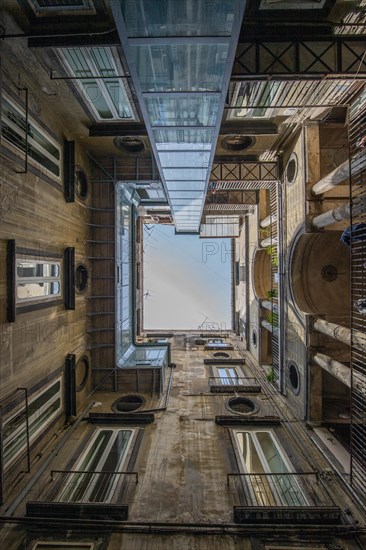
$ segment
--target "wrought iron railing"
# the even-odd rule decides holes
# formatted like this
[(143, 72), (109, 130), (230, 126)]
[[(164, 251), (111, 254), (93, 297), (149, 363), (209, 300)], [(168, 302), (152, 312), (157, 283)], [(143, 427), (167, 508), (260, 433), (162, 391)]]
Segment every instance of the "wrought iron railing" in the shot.
[(366, 215), (365, 208), (360, 208), (360, 204), (365, 204), (366, 173), (365, 169), (360, 169), (360, 157), (366, 159), (366, 88), (352, 105), (349, 112), (350, 181), (350, 200), (351, 208), (350, 231), (351, 287), (351, 403), (351, 482), (354, 488), (365, 498), (366, 482), (366, 433), (365, 425), (366, 411), (366, 394), (365, 390), (366, 372), (366, 353), (364, 347), (360, 347), (357, 336), (362, 332), (366, 334)]
[(210, 377), (209, 382), (210, 390), (213, 391), (217, 390), (224, 391), (252, 392), (257, 393), (261, 392), (261, 387), (256, 378), (252, 377), (239, 377), (235, 378), (229, 377)]
[(274, 507), (278, 508), (301, 507), (309, 507), (313, 508), (326, 507), (334, 507), (335, 505), (324, 484), (320, 476), (316, 473), (245, 473), (241, 474), (228, 474), (227, 481), (234, 505), (248, 507)]
[(49, 483), (45, 488), (47, 494), (39, 495), (49, 501), (56, 502), (122, 504), (126, 504), (130, 502), (133, 496), (136, 485), (138, 482), (138, 474), (134, 472), (87, 471), (81, 470), (51, 470)]

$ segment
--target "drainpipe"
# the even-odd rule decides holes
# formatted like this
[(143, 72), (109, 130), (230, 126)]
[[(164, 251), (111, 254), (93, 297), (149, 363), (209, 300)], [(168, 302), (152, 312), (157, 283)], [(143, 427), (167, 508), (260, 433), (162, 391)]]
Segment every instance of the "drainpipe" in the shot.
[[(350, 162), (351, 161), (347, 160), (338, 167), (316, 183), (312, 188), (311, 192), (315, 195), (322, 194), (330, 190), (340, 183), (344, 181), (349, 178), (350, 172)], [(352, 165), (352, 171), (354, 175), (361, 171), (366, 167), (366, 156), (363, 152), (351, 159)]]
[(265, 239), (264, 239), (260, 242), (260, 246), (263, 248), (267, 248), (269, 246), (277, 244), (278, 240), (277, 238), (273, 238), (269, 237)]
[(46, 459), (39, 467), (32, 477), (16, 498), (3, 514), (4, 517), (8, 517), (12, 515), (28, 494), (37, 483), (54, 458), (58, 453), (69, 438), (75, 431), (94, 405), (96, 403), (91, 401), (82, 412), (74, 424), (70, 426)]
[(171, 369), (168, 385), (165, 397), (163, 406), (161, 407), (156, 408), (152, 409), (144, 409), (140, 411), (136, 411), (135, 414), (139, 414), (139, 413), (143, 414), (151, 412), (159, 412), (166, 411), (167, 409), (169, 399), (173, 376), (174, 369), (176, 368), (176, 364), (172, 363), (169, 366)]
[(345, 365), (326, 355), (321, 353), (315, 353), (313, 356), (313, 362), (318, 365), (340, 381), (348, 387), (351, 388), (351, 373), (350, 368)]
[(331, 323), (323, 319), (316, 319), (313, 323), (312, 328), (317, 331), (336, 340), (344, 343), (350, 346), (352, 345), (358, 349), (362, 351), (366, 351), (366, 335), (359, 331), (351, 331), (351, 329), (339, 325), (334, 323)]
[(268, 216), (260, 222), (260, 226), (263, 228), (264, 228), (268, 227), (276, 222), (277, 222), (277, 215), (275, 214)]
[[(351, 212), (351, 204), (347, 203), (326, 212), (315, 217), (312, 221), (312, 225), (317, 228), (322, 228), (340, 221), (350, 218)], [(360, 199), (356, 199), (352, 204), (352, 214), (355, 215), (360, 214), (364, 212), (366, 208), (366, 202), (365, 198), (361, 197)]]
[(277, 303), (273, 303), (267, 300), (262, 300), (261, 302), (261, 306), (266, 309), (272, 312), (278, 313), (278, 305)]
[(273, 332), (278, 332), (278, 328), (273, 326), (270, 322), (264, 319), (262, 319), (261, 322), (261, 326), (267, 330), (272, 333)]

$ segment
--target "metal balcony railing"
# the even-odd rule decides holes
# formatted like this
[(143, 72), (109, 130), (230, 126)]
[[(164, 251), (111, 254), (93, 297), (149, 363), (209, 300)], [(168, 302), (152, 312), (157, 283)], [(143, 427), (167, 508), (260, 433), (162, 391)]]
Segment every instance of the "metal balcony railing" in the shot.
[(335, 505), (326, 488), (318, 474), (314, 473), (249, 473), (245, 474), (228, 474), (227, 479), (229, 490), (232, 496), (235, 505), (254, 508), (259, 507), (294, 508), (333, 508)]
[(235, 392), (250, 393), (258, 393), (261, 391), (261, 387), (256, 378), (252, 377), (239, 377), (235, 378), (229, 377), (209, 377), (209, 383), (210, 391), (220, 393), (230, 392), (231, 393)]
[(50, 481), (51, 487), (48, 491), (47, 500), (54, 502), (65, 503), (71, 502), (76, 503), (124, 504), (128, 504), (131, 500), (138, 480), (138, 474), (135, 472), (84, 471), (62, 470), (52, 470), (50, 474)]

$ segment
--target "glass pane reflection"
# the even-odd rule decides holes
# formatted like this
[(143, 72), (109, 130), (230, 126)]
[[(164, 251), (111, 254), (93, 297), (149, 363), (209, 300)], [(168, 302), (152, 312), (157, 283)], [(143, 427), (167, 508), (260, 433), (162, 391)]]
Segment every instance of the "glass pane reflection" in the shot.
[(132, 60), (136, 68), (140, 83), (143, 92), (156, 91), (220, 91), (223, 84), (223, 78), (228, 51), (228, 44), (214, 44), (156, 44), (152, 45), (144, 44), (131, 44)]
[(122, 0), (121, 5), (127, 31), (128, 37), (159, 36), (202, 36), (206, 35), (227, 36), (231, 34), (235, 10), (235, 0), (139, 0)]

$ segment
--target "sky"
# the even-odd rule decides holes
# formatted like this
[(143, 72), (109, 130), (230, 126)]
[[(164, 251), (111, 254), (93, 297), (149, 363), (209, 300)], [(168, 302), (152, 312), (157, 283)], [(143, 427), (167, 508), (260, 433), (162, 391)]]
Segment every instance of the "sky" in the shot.
[(167, 225), (144, 225), (144, 329), (175, 329), (228, 330), (231, 326), (231, 268), (230, 239), (200, 239), (198, 235), (175, 235), (174, 227)]

